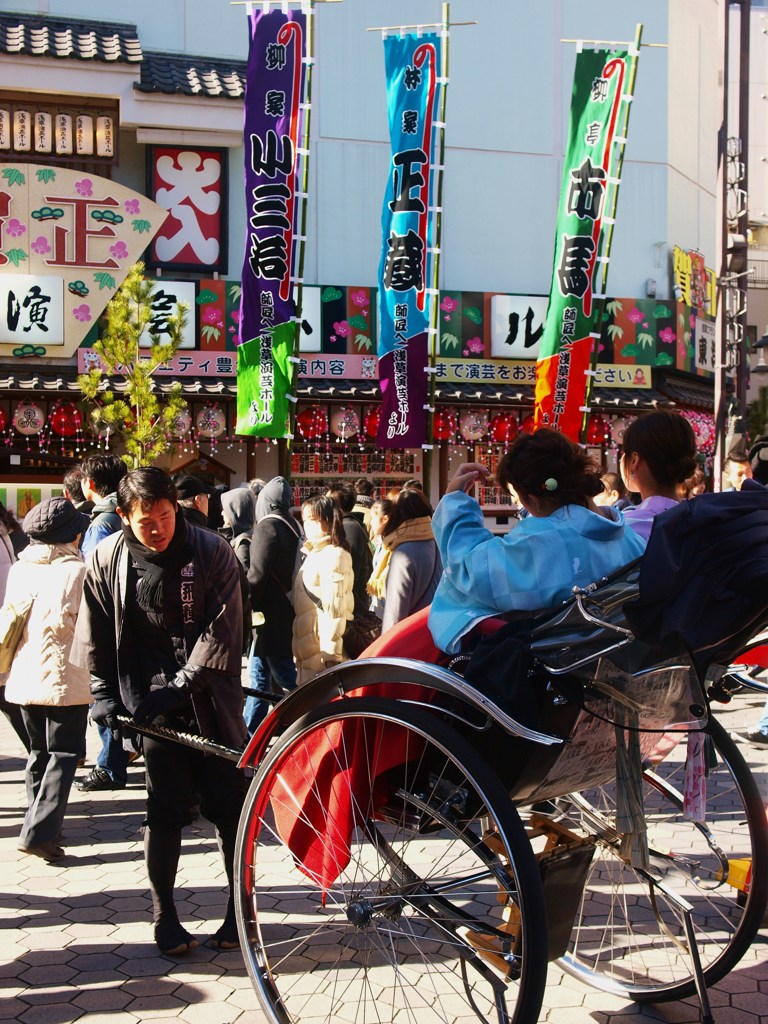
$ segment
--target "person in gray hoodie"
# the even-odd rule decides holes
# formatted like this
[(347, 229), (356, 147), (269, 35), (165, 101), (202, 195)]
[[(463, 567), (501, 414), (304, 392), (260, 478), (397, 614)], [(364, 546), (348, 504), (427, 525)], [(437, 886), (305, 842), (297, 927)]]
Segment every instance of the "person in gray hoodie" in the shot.
[(239, 487), (223, 493), (221, 497), (222, 515), (225, 527), (218, 532), (227, 538), (246, 574), (250, 564), (250, 553), (251, 539), (255, 523), (255, 506), (250, 488)]
[[(251, 590), (252, 611), (263, 616), (263, 623), (256, 628), (256, 639), (249, 660), (249, 687), (270, 693), (279, 697), (296, 687), (296, 671), (292, 653), (292, 632), (294, 613), (291, 594), (298, 551), (302, 540), (301, 528), (291, 513), (293, 494), (290, 484), (282, 477), (278, 476), (269, 481), (260, 492), (256, 504), (256, 525), (253, 531), (247, 575)], [(247, 727), (252, 734), (271, 708), (271, 701), (248, 696), (244, 713)]]

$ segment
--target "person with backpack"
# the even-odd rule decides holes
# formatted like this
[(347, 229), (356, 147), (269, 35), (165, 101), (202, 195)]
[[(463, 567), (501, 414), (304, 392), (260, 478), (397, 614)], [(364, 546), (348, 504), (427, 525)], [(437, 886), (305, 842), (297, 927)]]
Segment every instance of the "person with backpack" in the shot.
[[(294, 617), (292, 594), (294, 579), (301, 560), (302, 531), (291, 512), (293, 493), (290, 484), (280, 475), (267, 482), (259, 493), (256, 504), (256, 524), (252, 533), (247, 573), (250, 590), (252, 611), (263, 620), (256, 628), (256, 637), (248, 664), (249, 687), (281, 697), (296, 687), (296, 672), (292, 652), (292, 633)], [(248, 730), (252, 734), (272, 707), (271, 701), (250, 695), (246, 699), (244, 714)]]
[(246, 488), (236, 488), (221, 494), (222, 514), (224, 528), (219, 531), (229, 542), (233, 549), (238, 560), (246, 574), (250, 564), (250, 554), (251, 540), (255, 523), (255, 508), (251, 492)]

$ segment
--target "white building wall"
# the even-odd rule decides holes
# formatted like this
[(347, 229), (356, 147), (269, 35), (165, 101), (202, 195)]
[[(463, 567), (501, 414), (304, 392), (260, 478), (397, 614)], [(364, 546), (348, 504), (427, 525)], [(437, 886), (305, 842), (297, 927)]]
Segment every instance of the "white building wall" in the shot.
[[(547, 293), (550, 284), (555, 222), (576, 47), (561, 38), (633, 39), (638, 18), (644, 19), (644, 42), (669, 43), (669, 49), (643, 48), (632, 112), (609, 281), (611, 294), (643, 295), (647, 278), (656, 278), (659, 298), (669, 297), (669, 255), (674, 244), (702, 250), (709, 266), (715, 265), (718, 30), (723, 0), (536, 0), (452, 0), (451, 21), (478, 21), (452, 31), (447, 117), (441, 286), (456, 289)], [(305, 278), (308, 283), (376, 284), (380, 245), (380, 212), (389, 159), (381, 34), (366, 31), (369, 26), (433, 21), (441, 17), (438, 0), (348, 0), (316, 7), (316, 55), (312, 119), (311, 205)], [(245, 58), (247, 47), (244, 7), (199, 0), (133, 0), (129, 6), (115, 0), (14, 0), (15, 10), (137, 23), (143, 48)], [(203, 131), (242, 124), (238, 103), (139, 96), (128, 89), (120, 102), (131, 127), (191, 128), (186, 113), (193, 107), (196, 126)], [(241, 148), (231, 150), (229, 276), (238, 276), (246, 233)], [(115, 176), (138, 188), (144, 183), (142, 148), (130, 143), (130, 128), (121, 139), (121, 167)], [(50, 61), (55, 69), (75, 62)]]

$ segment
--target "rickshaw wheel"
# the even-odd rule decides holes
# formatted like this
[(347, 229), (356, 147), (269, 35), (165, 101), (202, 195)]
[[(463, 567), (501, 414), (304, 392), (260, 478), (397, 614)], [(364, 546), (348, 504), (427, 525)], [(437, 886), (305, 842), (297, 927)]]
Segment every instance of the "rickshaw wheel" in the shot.
[[(682, 812), (687, 745), (685, 737), (662, 761), (644, 772), (644, 795), (650, 857), (648, 875), (633, 869), (619, 855), (619, 837), (615, 831), (616, 811), (615, 785), (607, 785), (555, 801), (552, 817), (578, 834), (597, 836), (596, 849), (575, 921), (568, 951), (558, 963), (569, 973), (598, 988), (641, 1002), (676, 1000), (695, 994), (694, 976), (679, 897), (691, 905), (697, 945), (707, 985), (715, 984), (740, 961), (760, 927), (768, 899), (768, 823), (759, 790), (739, 750), (719, 723), (711, 718), (707, 730), (706, 812), (703, 824), (687, 820)], [(738, 860), (752, 859), (752, 884), (747, 898), (728, 879), (729, 870), (736, 872)]]
[(436, 715), (396, 700), (353, 696), (324, 705), (302, 718), (275, 741), (252, 781), (240, 823), (236, 859), (239, 931), (247, 968), (263, 1009), (274, 1022), (376, 1020), (378, 1024), (391, 1024), (404, 1013), (418, 1018), (420, 1024), (485, 1020), (506, 1024), (534, 1024), (538, 1019), (546, 981), (547, 941), (542, 888), (529, 840), (506, 791), (480, 755)]

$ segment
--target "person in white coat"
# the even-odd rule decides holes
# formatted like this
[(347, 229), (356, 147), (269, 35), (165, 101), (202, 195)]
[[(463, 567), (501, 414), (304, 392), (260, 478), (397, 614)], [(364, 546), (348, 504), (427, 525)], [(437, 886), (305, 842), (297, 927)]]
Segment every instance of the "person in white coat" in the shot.
[[(14, 517), (0, 501), (0, 606), (4, 602), (8, 575), (12, 565), (16, 562), (17, 552), (23, 545), (19, 546), (15, 541), (15, 536), (21, 535), (21, 529)], [(5, 696), (5, 683), (8, 673), (0, 673), (0, 711), (8, 720), (27, 753), (29, 753), (29, 739), (23, 721), (19, 706), (8, 702)]]
[(354, 575), (351, 556), (342, 524), (341, 511), (329, 496), (315, 496), (302, 504), (302, 518), (306, 540), (303, 546), (305, 558), (294, 582), (293, 599), (295, 614), (293, 625), (293, 652), (296, 662), (298, 686), (306, 683), (323, 670), (348, 659), (342, 644), (347, 623), (353, 618), (354, 600)]
[(90, 520), (65, 498), (51, 498), (34, 507), (23, 520), (23, 530), (32, 541), (9, 571), (5, 602), (21, 602), (32, 596), (33, 602), (26, 626), (7, 678), (6, 699), (20, 706), (30, 741), (30, 749), (25, 776), (28, 805), (17, 847), (23, 853), (38, 856), (51, 863), (62, 859), (61, 829), (78, 760), (84, 745), (89, 703), (91, 699), (88, 670), (70, 664), (70, 655), (83, 587), (85, 565), (78, 543)]

